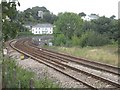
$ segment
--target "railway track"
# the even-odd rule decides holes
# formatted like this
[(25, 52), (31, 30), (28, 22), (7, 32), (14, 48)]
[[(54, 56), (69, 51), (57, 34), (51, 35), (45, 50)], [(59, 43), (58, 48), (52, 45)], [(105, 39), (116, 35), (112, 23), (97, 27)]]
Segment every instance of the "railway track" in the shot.
[[(59, 56), (58, 54), (59, 58), (56, 56), (50, 53), (49, 50), (44, 49), (44, 50), (40, 48), (39, 49), (33, 46), (34, 45), (29, 45), (31, 44), (25, 41), (27, 40), (20, 40), (16, 42), (15, 45), (12, 45), (12, 42), (10, 43), (11, 47), (12, 47), (18, 51), (24, 54), (25, 54), (30, 57), (37, 60), (39, 62), (43, 63), (48, 66), (55, 69), (56, 70), (70, 77), (79, 82), (81, 82), (87, 86), (88, 87), (92, 89), (103, 88), (116, 88), (120, 87), (120, 84), (116, 82), (109, 80), (107, 80), (107, 79), (96, 75), (92, 73), (87, 72), (77, 68), (69, 65), (67, 64), (69, 60), (68, 61), (68, 57), (66, 60), (65, 55), (63, 59), (62, 56), (63, 57), (61, 54), (62, 57), (60, 57), (60, 54)], [(25, 46), (23, 47), (20, 46)]]
[(29, 45), (39, 50), (41, 50), (47, 54), (52, 56), (53, 55), (57, 57), (58, 58), (63, 58), (65, 62), (66, 59), (67, 63), (69, 61), (74, 62), (78, 64), (83, 65), (87, 67), (92, 68), (94, 69), (103, 71), (108, 72), (112, 74), (114, 74), (120, 76), (120, 72), (119, 74), (120, 70), (120, 67), (118, 67), (106, 64), (98, 62), (92, 61), (85, 59), (72, 56), (61, 53), (56, 52), (43, 48), (37, 47), (33, 44), (30, 42), (28, 42)]

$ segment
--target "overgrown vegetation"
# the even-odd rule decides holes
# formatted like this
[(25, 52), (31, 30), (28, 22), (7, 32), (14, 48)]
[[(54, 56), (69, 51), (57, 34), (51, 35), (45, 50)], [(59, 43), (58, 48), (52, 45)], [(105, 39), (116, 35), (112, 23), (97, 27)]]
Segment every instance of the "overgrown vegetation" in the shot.
[(76, 35), (75, 36), (79, 37), (81, 35), (81, 31), (80, 27), (82, 26), (83, 21), (82, 20), (77, 14), (73, 13), (69, 13), (65, 12), (67, 13), (61, 13), (57, 16), (59, 17), (57, 21), (56, 20), (55, 25), (56, 27), (54, 29), (54, 40), (53, 41), (55, 45), (63, 45), (68, 46), (72, 44), (72, 40), (71, 42), (72, 36)]
[(53, 46), (49, 47), (45, 46), (43, 47), (50, 49), (54, 51), (63, 53), (68, 54), (74, 56), (85, 58), (89, 60), (97, 61), (100, 62), (113, 65), (118, 66), (118, 61), (119, 63), (118, 59), (118, 55), (119, 57), (120, 53), (118, 53), (118, 46), (117, 44), (115, 45), (109, 45), (93, 47), (88, 46), (86, 47), (80, 48), (82, 47), (67, 47)]
[[(43, 7), (36, 6), (36, 7), (29, 8), (23, 11), (24, 12), (19, 12), (18, 20), (23, 24), (31, 24), (44, 23), (49, 23), (53, 24), (54, 21), (56, 21), (57, 17), (56, 15), (50, 12), (47, 8), (43, 6)], [(38, 15), (38, 11), (43, 11), (44, 15), (43, 14), (43, 18), (39, 17)]]
[(112, 43), (111, 42), (107, 36), (106, 35), (97, 33), (93, 31), (90, 31), (86, 32), (83, 34), (82, 35), (80, 38), (79, 43), (80, 41), (79, 45), (82, 47), (87, 46), (100, 46), (108, 44)]
[(83, 47), (88, 46), (102, 46), (108, 44), (113, 44), (113, 42), (117, 42), (119, 37), (118, 25), (118, 21), (120, 21), (113, 18), (108, 18), (104, 16), (102, 16), (97, 19), (96, 19), (89, 21), (82, 21), (81, 17), (74, 13), (64, 12), (66, 13), (60, 13), (60, 15), (58, 15), (58, 20), (54, 23), (56, 27), (54, 29), (54, 37), (53, 44), (57, 46), (79, 46)]
[(17, 5), (20, 6), (20, 4), (17, 0), (17, 4), (16, 2), (1, 2), (0, 6), (1, 4), (2, 6), (2, 30), (3, 40), (6, 41), (10, 39), (12, 39), (16, 37), (17, 33), (21, 27), (22, 27), (20, 23), (17, 19), (17, 13), (18, 15), (16, 7)]
[(34, 73), (21, 68), (22, 67), (19, 67), (17, 66), (15, 61), (13, 59), (7, 58), (5, 56), (3, 63), (3, 78), (4, 76), (3, 80), (3, 84), (5, 88), (28, 88), (32, 87), (37, 88), (58, 88), (59, 86), (60, 85), (53, 83), (55, 82), (50, 81), (46, 76), (44, 79), (40, 80), (36, 78), (35, 79), (35, 75)]
[[(39, 23), (50, 23), (54, 25), (54, 37), (53, 44), (57, 46), (68, 46), (66, 47), (73, 46), (79, 46), (83, 47), (88, 46), (100, 46), (108, 44), (112, 44), (112, 42), (114, 42), (118, 41), (119, 35), (119, 31), (118, 27), (119, 25), (118, 23), (120, 20), (116, 20), (114, 15), (109, 18), (104, 16), (99, 16), (95, 14), (91, 14), (91, 15), (95, 15), (99, 18), (94, 20), (86, 21), (82, 20), (82, 16), (83, 17), (87, 15), (83, 12), (82, 12), (78, 14), (70, 12), (59, 13), (58, 16), (57, 16), (52, 13), (45, 7), (41, 7), (35, 6), (37, 7), (29, 8), (27, 9), (22, 12), (18, 12), (16, 8), (17, 5), (20, 6), (20, 4), (17, 0), (16, 2), (1, 2), (2, 6), (2, 13), (3, 33), (3, 37), (5, 41), (9, 40), (10, 39), (16, 38), (16, 36), (21, 36), (21, 38), (23, 33), (23, 36), (31, 36), (32, 34), (25, 29), (22, 25), (33, 25)], [(38, 11), (43, 11), (43, 18), (39, 17), (38, 15)]]
[(21, 38), (25, 37), (29, 37), (33, 36), (33, 33), (29, 31), (26, 31), (22, 32), (18, 32), (18, 33), (16, 38), (20, 38), (23, 37)]

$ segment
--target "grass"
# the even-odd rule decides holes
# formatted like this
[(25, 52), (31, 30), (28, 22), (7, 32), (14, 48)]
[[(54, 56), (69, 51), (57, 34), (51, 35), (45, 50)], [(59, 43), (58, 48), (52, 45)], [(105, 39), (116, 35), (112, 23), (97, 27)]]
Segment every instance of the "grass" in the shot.
[(65, 47), (58, 47), (54, 46), (50, 47), (46, 46), (44, 47), (58, 52), (60, 52), (71, 55), (83, 58), (89, 59), (91, 60), (100, 62), (113, 65), (118, 66), (118, 46), (116, 45), (105, 45), (107, 46), (93, 47), (86, 47), (82, 48), (78, 47), (69, 47), (71, 48)]
[(47, 77), (40, 80), (37, 78), (36, 77), (34, 73), (21, 68), (22, 67), (18, 67), (16, 64), (15, 60), (11, 59), (12, 58), (5, 57), (3, 63), (3, 78), (4, 76), (3, 81), (4, 87), (9, 88), (19, 88), (17, 87), (24, 88), (30, 88), (30, 83), (32, 83), (31, 85), (35, 88), (58, 88), (59, 86), (60, 85), (56, 84), (52, 81), (47, 78)]

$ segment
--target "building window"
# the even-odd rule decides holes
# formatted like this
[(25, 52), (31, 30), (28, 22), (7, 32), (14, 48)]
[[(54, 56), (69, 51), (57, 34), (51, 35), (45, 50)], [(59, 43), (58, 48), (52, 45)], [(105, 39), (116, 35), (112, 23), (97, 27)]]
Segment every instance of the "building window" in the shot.
[(48, 31), (42, 31), (42, 34), (47, 34)]

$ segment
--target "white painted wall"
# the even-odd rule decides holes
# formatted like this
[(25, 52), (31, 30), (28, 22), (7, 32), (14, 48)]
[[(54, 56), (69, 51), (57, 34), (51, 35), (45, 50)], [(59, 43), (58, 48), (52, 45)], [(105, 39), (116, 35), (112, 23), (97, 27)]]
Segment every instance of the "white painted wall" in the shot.
[(35, 34), (53, 34), (53, 28), (51, 27), (52, 28), (47, 27), (41, 28), (37, 27), (33, 27), (32, 29), (32, 33)]
[(83, 17), (81, 17), (83, 20), (90, 21), (94, 19), (98, 19), (98, 17), (96, 17), (93, 15), (87, 15)]

